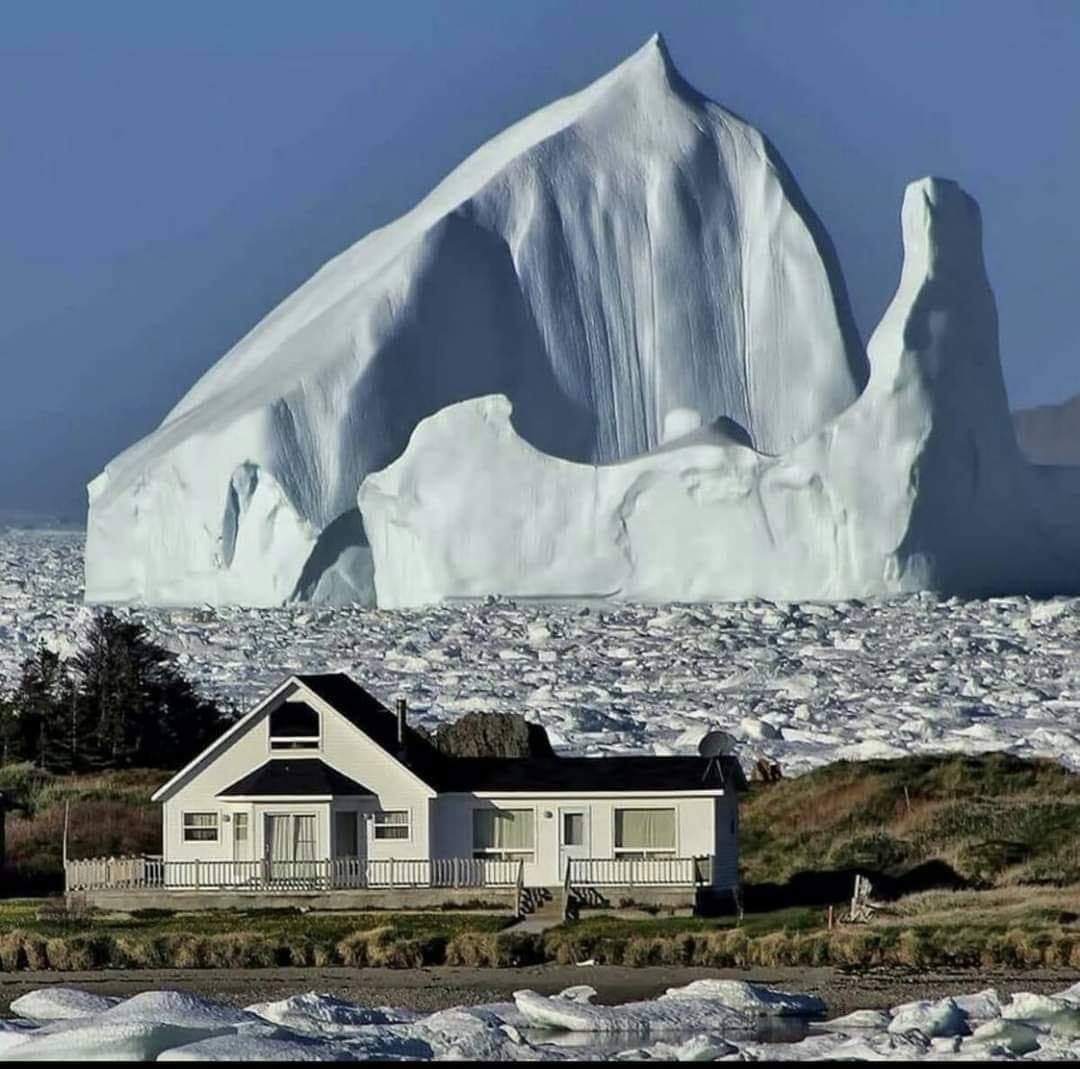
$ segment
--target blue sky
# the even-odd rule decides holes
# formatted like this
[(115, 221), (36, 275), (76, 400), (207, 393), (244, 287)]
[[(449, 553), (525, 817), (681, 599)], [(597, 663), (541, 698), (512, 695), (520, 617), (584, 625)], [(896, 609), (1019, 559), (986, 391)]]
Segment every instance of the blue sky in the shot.
[(3, 0), (0, 13), (0, 351), (7, 404), (0, 426), (0, 506), (81, 516), (87, 482), (113, 455), (152, 429), (204, 369), (332, 254), (409, 208), (473, 148), (520, 116), (591, 81), (661, 30), (679, 70), (697, 88), (763, 129), (781, 152), (835, 240), (864, 339), (876, 323), (896, 285), (900, 260), (898, 212), (905, 183), (927, 173), (956, 178), (982, 205), (988, 266), (998, 302), (1005, 376), (1014, 408), (1080, 393), (1080, 344), (1072, 315), (1080, 293), (1080, 3), (1075, 0), (714, 0), (696, 3), (679, 0), (400, 0), (184, 0)]

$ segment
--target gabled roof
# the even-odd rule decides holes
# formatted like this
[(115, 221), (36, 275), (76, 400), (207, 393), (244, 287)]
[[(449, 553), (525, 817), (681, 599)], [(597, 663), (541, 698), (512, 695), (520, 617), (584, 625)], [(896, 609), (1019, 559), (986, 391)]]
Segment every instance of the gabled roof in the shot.
[(316, 758), (274, 758), (231, 785), (218, 792), (217, 797), (350, 796), (373, 795), (371, 790)]
[[(293, 681), (306, 689), (370, 739), (433, 792), (491, 791), (496, 792), (567, 792), (576, 791), (621, 793), (744, 790), (747, 783), (736, 758), (727, 755), (714, 763), (695, 756), (641, 756), (517, 758), (457, 758), (440, 753), (425, 735), (406, 725), (403, 747), (398, 745), (397, 716), (344, 672), (291, 676), (151, 797), (158, 801), (193, 768), (216, 752)], [(372, 793), (356, 783), (364, 794)], [(345, 793), (328, 789), (327, 794)], [(291, 759), (312, 762), (313, 758)]]
[[(336, 712), (387, 752), (396, 755), (398, 751), (397, 732), (397, 716), (345, 673), (325, 673), (323, 674), (299, 675), (295, 678), (333, 708)], [(422, 750), (435, 752), (425, 737), (406, 725), (405, 737), (406, 751), (416, 751), (417, 757)]]
[(727, 756), (720, 765), (694, 756), (616, 755), (600, 757), (558, 757), (541, 760), (522, 758), (444, 758), (438, 770), (436, 788), (442, 792), (480, 791), (505, 792), (659, 792), (745, 789), (746, 781), (737, 761)]

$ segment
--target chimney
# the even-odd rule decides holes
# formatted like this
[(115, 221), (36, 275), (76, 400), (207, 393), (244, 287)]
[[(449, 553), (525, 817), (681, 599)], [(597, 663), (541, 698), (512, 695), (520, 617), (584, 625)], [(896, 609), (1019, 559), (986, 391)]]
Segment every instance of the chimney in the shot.
[(396, 701), (397, 723), (397, 739), (399, 748), (404, 748), (405, 742), (406, 714), (407, 708), (406, 699), (399, 697)]

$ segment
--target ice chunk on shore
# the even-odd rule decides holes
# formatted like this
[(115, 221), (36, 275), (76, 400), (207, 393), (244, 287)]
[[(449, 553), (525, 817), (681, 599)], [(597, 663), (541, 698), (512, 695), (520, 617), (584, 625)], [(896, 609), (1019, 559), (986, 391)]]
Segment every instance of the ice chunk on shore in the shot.
[(891, 1033), (903, 1033), (917, 1031), (930, 1038), (949, 1037), (968, 1034), (967, 1015), (950, 996), (936, 1001), (920, 1000), (904, 1004), (895, 1008), (887, 1030)]
[(98, 1015), (97, 1020), (110, 1024), (131, 1021), (148, 1021), (192, 1029), (218, 1029), (264, 1024), (256, 1015), (197, 995), (176, 991), (146, 991), (124, 1000)]
[(295, 1031), (320, 1035), (335, 1035), (362, 1026), (412, 1022), (422, 1016), (415, 1012), (387, 1007), (367, 1007), (355, 1005), (330, 994), (321, 994), (314, 991), (277, 1001), (261, 1003), (247, 1007), (246, 1011), (268, 1021)]
[[(144, 1021), (106, 1022), (99, 1018), (86, 1018), (76, 1027), (57, 1032), (34, 1035), (0, 1056), (0, 1060), (37, 1061), (154, 1061), (166, 1051), (211, 1037), (215, 1032), (204, 1028), (189, 1028), (167, 1023)], [(225, 1034), (229, 1029), (220, 1029), (217, 1034)]]
[(99, 995), (77, 989), (55, 986), (26, 993), (10, 1002), (10, 1011), (21, 1017), (40, 1021), (63, 1020), (95, 1016), (118, 1004), (119, 998)]
[(636, 1002), (615, 1006), (599, 1006), (542, 995), (529, 989), (514, 992), (514, 999), (518, 1008), (532, 1026), (584, 1032), (615, 1032), (644, 1033), (687, 1030), (750, 1031), (754, 1024), (749, 1016), (720, 1002), (702, 997), (680, 998), (666, 995), (656, 1000)]
[(811, 1016), (825, 1012), (826, 1006), (824, 1001), (815, 996), (784, 992), (765, 986), (744, 981), (708, 978), (696, 980), (684, 986), (668, 988), (660, 1000), (675, 999), (704, 999), (716, 1002), (749, 1016)]

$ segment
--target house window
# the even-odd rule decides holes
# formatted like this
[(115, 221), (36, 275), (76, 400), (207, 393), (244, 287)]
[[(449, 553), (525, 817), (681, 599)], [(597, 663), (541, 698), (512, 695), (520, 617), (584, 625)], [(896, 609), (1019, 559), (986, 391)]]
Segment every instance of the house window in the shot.
[(528, 863), (535, 861), (535, 812), (530, 809), (473, 809), (473, 857), (508, 860), (521, 859)]
[(585, 846), (585, 814), (577, 812), (565, 812), (563, 816), (563, 846)]
[(408, 840), (410, 836), (410, 828), (409, 811), (386, 811), (375, 813), (373, 823), (373, 835), (376, 840)]
[(218, 818), (217, 812), (184, 812), (182, 820), (183, 842), (217, 842), (219, 837)]
[(316, 855), (317, 851), (316, 832), (316, 817), (312, 814), (268, 814), (266, 818), (266, 839), (271, 879), (282, 880), (314, 877), (317, 873)]
[(285, 702), (270, 713), (269, 722), (270, 750), (318, 750), (320, 743), (320, 716), (314, 709), (300, 702)]
[(621, 857), (643, 857), (675, 855), (675, 809), (647, 808), (636, 809), (624, 808), (615, 808), (615, 826), (614, 853)]
[(234, 838), (237, 843), (247, 843), (248, 839), (249, 819), (249, 815), (244, 812), (239, 812), (234, 814), (233, 818), (234, 824)]

